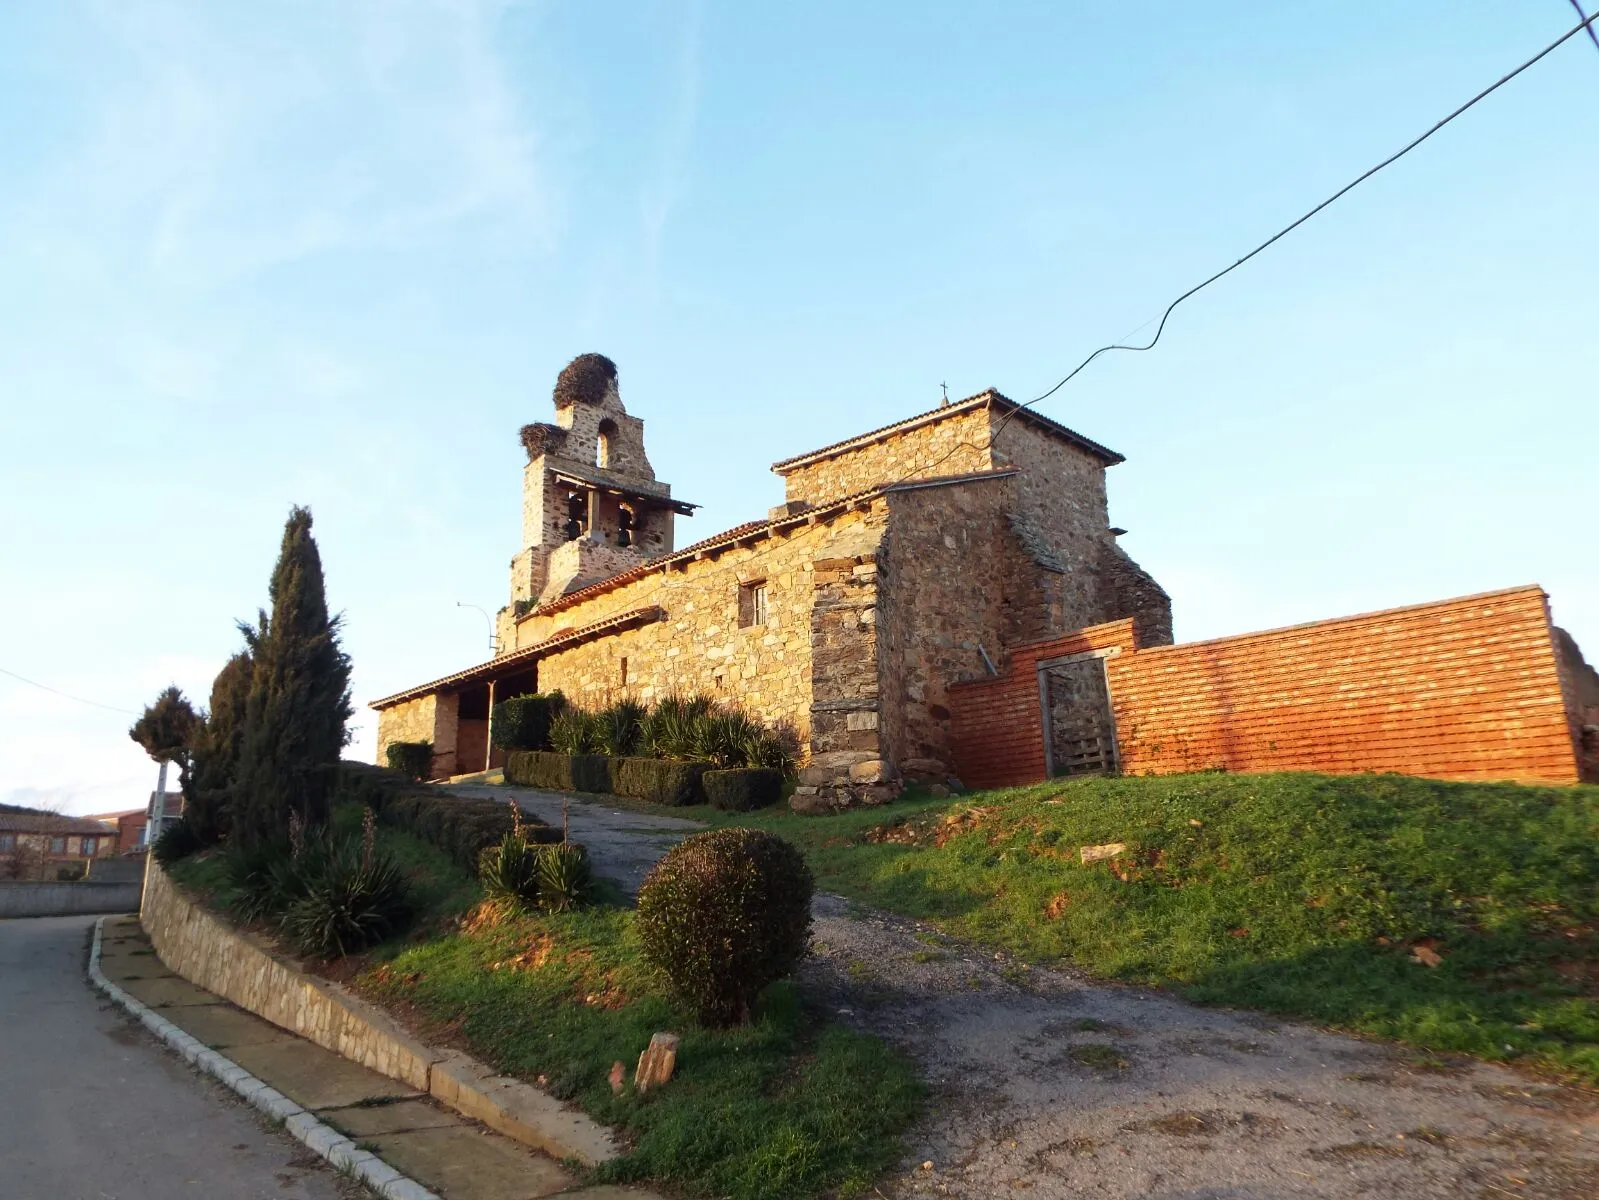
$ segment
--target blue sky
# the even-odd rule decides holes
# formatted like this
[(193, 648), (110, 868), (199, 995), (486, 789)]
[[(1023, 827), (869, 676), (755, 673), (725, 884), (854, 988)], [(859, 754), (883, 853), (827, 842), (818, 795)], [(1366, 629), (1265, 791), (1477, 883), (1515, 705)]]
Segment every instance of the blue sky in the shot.
[[(990, 385), (1030, 400), (1095, 346), (1139, 328), (1173, 298), (1423, 129), (1575, 21), (1566, 0), (1308, 4), (742, 3), (0, 1), (0, 543), (0, 668), (132, 711), (172, 681), (200, 700), (264, 593), (288, 506), (313, 507), (333, 605), (345, 612), (360, 712), (355, 752), (371, 753), (371, 698), (476, 661), (485, 649), (483, 619), (455, 601), (498, 607), (519, 536), (520, 424), (549, 417), (554, 375), (577, 352), (610, 354), (659, 474), (703, 511), (678, 527), (684, 542), (760, 514), (781, 495), (769, 462), (932, 406)], [(1188, 640), (1531, 582), (1550, 591), (1557, 620), (1599, 652), (1599, 568), (1592, 513), (1599, 411), (1599, 51), (1576, 40), (1312, 223), (1180, 310), (1155, 353), (1104, 358), (1041, 409), (1129, 456), (1111, 475), (1112, 515), (1127, 547), (1173, 594), (1179, 639)], [(69, 702), (0, 675), (0, 799), (92, 812), (141, 805), (155, 770), (124, 734), (130, 717)]]

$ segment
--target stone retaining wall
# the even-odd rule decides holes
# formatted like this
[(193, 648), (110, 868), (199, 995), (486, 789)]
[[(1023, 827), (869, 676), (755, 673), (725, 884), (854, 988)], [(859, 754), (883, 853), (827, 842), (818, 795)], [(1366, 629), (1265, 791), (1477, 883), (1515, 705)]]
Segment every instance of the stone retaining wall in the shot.
[(139, 917), (160, 960), (178, 975), (277, 1025), (379, 1073), (401, 1081), (507, 1136), (562, 1158), (574, 1158), (591, 1166), (615, 1157), (618, 1151), (610, 1130), (527, 1083), (493, 1074), (492, 1069), (459, 1052), (430, 1047), (407, 1034), (386, 1013), (332, 982), (313, 978), (276, 956), (259, 938), (234, 928), (186, 898), (157, 863), (149, 863)]
[(444, 1055), (412, 1038), (385, 1014), (337, 984), (311, 978), (276, 957), (249, 934), (234, 929), (184, 897), (158, 864), (152, 862), (147, 872), (140, 918), (159, 957), (169, 968), (186, 979), (279, 1026), (373, 1070), (427, 1092), (431, 1068)]

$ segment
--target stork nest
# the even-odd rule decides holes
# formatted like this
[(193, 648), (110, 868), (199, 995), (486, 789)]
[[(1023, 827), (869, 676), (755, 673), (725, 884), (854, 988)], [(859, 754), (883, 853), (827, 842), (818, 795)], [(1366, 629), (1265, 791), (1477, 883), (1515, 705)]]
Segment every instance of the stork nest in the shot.
[(595, 405), (601, 404), (611, 384), (617, 380), (618, 374), (616, 364), (604, 355), (589, 353), (577, 356), (560, 372), (554, 389), (553, 400), (558, 410), (576, 403)]
[(557, 452), (563, 447), (569, 432), (556, 425), (545, 423), (531, 423), (522, 427), (520, 431), (520, 439), (526, 449), (530, 462), (547, 453)]

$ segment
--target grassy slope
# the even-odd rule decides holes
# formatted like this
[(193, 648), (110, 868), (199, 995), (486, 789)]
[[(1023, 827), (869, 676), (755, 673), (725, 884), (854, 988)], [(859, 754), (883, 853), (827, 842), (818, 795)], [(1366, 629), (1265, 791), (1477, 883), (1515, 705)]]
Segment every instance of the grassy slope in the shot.
[[(899, 1135), (919, 1107), (921, 1088), (910, 1063), (874, 1038), (822, 1024), (804, 1010), (790, 985), (774, 985), (751, 1027), (724, 1032), (700, 1031), (666, 999), (640, 958), (627, 909), (602, 905), (575, 914), (530, 916), (409, 949), (365, 976), (362, 985), (378, 999), (408, 1003), (434, 1022), (447, 1025), (500, 1070), (542, 1082), (604, 1122), (622, 1127), (635, 1143), (629, 1154), (599, 1170), (598, 1180), (668, 1179), (695, 1192), (744, 1199), (810, 1196), (831, 1187), (855, 1194), (898, 1157)], [(677, 1074), (669, 1086), (646, 1098), (630, 1087), (632, 1067), (654, 1032), (682, 1032)], [(630, 1084), (615, 1096), (606, 1077), (620, 1060)]]
[[(1257, 1008), (1490, 1059), (1520, 1058), (1599, 1084), (1599, 788), (1536, 788), (1499, 784), (1456, 784), (1394, 776), (1205, 775), (1063, 781), (942, 801), (909, 800), (878, 810), (807, 819), (776, 811), (732, 817), (705, 809), (681, 810), (688, 816), (767, 827), (803, 846), (821, 887), (938, 924), (953, 934), (1009, 950), (1031, 962), (1067, 961), (1105, 978), (1171, 985), (1191, 999)], [(1080, 865), (1078, 847), (1120, 841), (1130, 850), (1117, 864)], [(1413, 960), (1418, 942), (1443, 957), (1435, 968)]]
[[(402, 1004), (503, 1072), (538, 1080), (606, 1123), (622, 1127), (634, 1143), (630, 1153), (597, 1172), (596, 1180), (670, 1180), (692, 1192), (750, 1200), (809, 1197), (828, 1189), (855, 1195), (898, 1158), (901, 1133), (921, 1106), (922, 1087), (911, 1063), (877, 1039), (823, 1023), (785, 983), (770, 988), (751, 1027), (721, 1033), (701, 1031), (668, 1001), (642, 960), (620, 891), (602, 882), (599, 905), (575, 914), (526, 916), (456, 934), (458, 918), (481, 900), (481, 887), (448, 856), (413, 835), (379, 824), (378, 845), (396, 858), (410, 879), (420, 915), (414, 930), (368, 952), (373, 965), (355, 983), (376, 1000)], [(678, 1072), (670, 1086), (647, 1098), (632, 1092), (631, 1069), (654, 1032), (681, 1031)], [(171, 875), (225, 911), (229, 897), (221, 863), (213, 854), (174, 863)], [(343, 805), (332, 814), (336, 830), (359, 834), (361, 806)], [(615, 1060), (623, 1062), (630, 1085), (618, 1097), (606, 1081)], [(436, 935), (416, 944), (418, 930)]]

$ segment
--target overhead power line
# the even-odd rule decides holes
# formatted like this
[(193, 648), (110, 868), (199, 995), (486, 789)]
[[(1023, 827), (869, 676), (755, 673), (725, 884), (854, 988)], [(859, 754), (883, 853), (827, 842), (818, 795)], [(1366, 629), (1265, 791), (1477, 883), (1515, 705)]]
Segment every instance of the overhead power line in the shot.
[[(1568, 41), (1586, 31), (1599, 44), (1594, 26), (1599, 16), (1588, 16), (1528, 59), (1479, 92), (1397, 151), (1370, 168), (1296, 219), (1276, 232), (1235, 261), (1182, 293), (1164, 309), (1153, 337), (1144, 345), (1115, 342), (1098, 348), (1044, 393), (1011, 409), (982, 448), (961, 442), (923, 471), (938, 467), (961, 448), (984, 449), (992, 446), (1016, 412), (1036, 405), (1052, 396), (1103, 354), (1113, 351), (1141, 352), (1150, 350), (1158, 343), (1172, 314), (1179, 305), (1234, 271), (1313, 218), (1364, 182), (1405, 156), (1486, 98), (1535, 65)], [(1581, 14), (1577, 0), (1571, 1)]]
[(73, 701), (82, 704), (137, 717), (139, 713), (73, 695), (22, 676), (0, 666), (0, 673), (36, 688)]
[(1589, 21), (1587, 16), (1578, 0), (1569, 0), (1572, 6), (1587, 26), (1589, 38), (1599, 50), (1599, 33)]

